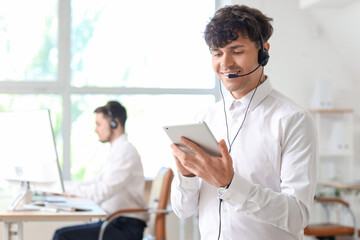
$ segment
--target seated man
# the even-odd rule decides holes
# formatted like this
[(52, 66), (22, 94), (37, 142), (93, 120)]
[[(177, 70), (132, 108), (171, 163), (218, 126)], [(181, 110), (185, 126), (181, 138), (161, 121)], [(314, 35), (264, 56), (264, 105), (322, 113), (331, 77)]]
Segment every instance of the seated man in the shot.
[[(113, 101), (109, 101), (106, 105), (95, 109), (96, 126), (95, 131), (98, 135), (101, 142), (109, 142), (111, 146), (107, 161), (99, 173), (93, 180), (76, 184), (69, 189), (66, 189), (66, 195), (83, 197), (92, 200), (97, 203), (109, 214), (121, 209), (134, 208), (142, 208), (146, 207), (143, 195), (145, 181), (140, 157), (134, 146), (127, 140), (127, 136), (125, 132), (125, 123), (127, 118), (126, 109), (119, 102)], [(134, 215), (129, 214), (113, 222), (107, 229), (104, 235), (104, 239), (114, 239), (141, 240), (146, 226), (147, 216), (138, 214)], [(53, 239), (56, 240), (87, 239), (85, 240), (97, 239), (102, 222), (99, 222), (66, 227), (57, 230), (54, 235)]]

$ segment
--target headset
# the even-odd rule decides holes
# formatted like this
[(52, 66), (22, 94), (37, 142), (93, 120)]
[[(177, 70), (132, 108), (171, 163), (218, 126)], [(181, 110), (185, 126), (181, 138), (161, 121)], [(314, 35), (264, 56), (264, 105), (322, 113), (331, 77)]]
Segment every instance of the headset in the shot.
[(260, 66), (264, 66), (268, 63), (269, 57), (270, 59), (269, 53), (264, 47), (264, 43), (263, 38), (260, 32), (259, 38), (261, 47), (259, 51), (258, 52), (258, 61), (259, 65), (256, 68), (249, 72), (245, 74), (240, 75), (236, 74), (229, 74), (228, 77), (230, 78), (234, 78), (246, 76), (251, 74), (257, 70)]
[(269, 60), (270, 56), (268, 50), (267, 51), (264, 47), (264, 41), (262, 36), (260, 32), (259, 38), (261, 47), (260, 45), (260, 48), (258, 54), (258, 61), (259, 65), (256, 68), (249, 72), (244, 74), (238, 75), (239, 74), (234, 74), (232, 73), (228, 75), (229, 78), (233, 78), (242, 77), (249, 75), (256, 71), (259, 67), (263, 66), (264, 67), (267, 63)]
[(258, 62), (261, 66), (265, 66), (268, 62), (269, 58), (270, 58), (268, 50), (264, 48), (264, 43), (263, 38), (261, 32), (259, 37), (260, 39), (261, 48), (258, 52)]
[[(252, 95), (248, 105), (246, 109), (244, 117), (240, 126), (234, 138), (230, 144), (229, 135), (229, 131), (227, 121), (227, 116), (225, 108), (225, 100), (222, 92), (221, 87), (220, 79), (219, 78), (220, 91), (223, 101), (224, 113), (226, 125), (227, 133), (227, 139), (229, 146), (229, 153), (231, 152), (231, 148), (243, 125), (247, 116), (248, 110), (259, 85), (261, 84), (261, 78), (263, 74), (263, 68), (262, 70), (262, 74), (261, 74), (256, 87)], [(259, 38), (261, 46), (260, 50), (258, 52), (258, 61), (259, 65), (256, 68), (249, 72), (243, 75), (231, 74), (228, 75), (229, 78), (234, 78), (246, 76), (251, 74), (257, 70), (260, 66), (264, 67), (267, 63), (270, 57), (268, 52), (265, 48), (264, 49), (263, 38), (260, 32)]]
[(113, 129), (117, 128), (118, 125), (113, 116), (112, 112), (110, 108), (110, 106), (106, 105), (105, 108), (107, 111), (107, 115), (111, 118), (110, 123), (110, 127)]

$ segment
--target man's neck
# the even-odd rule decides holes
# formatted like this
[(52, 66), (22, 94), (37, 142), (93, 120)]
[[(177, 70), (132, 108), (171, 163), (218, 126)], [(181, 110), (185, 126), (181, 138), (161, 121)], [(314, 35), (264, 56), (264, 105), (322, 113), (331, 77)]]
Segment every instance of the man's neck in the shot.
[(123, 130), (122, 132), (114, 131), (112, 136), (111, 137), (110, 141), (109, 141), (111, 144), (117, 139), (124, 134)]
[(232, 98), (239, 99), (240, 99), (247, 95), (247, 94), (255, 89), (259, 86), (264, 82), (266, 81), (267, 77), (267, 75), (264, 75), (257, 83), (255, 87), (254, 87), (250, 90), (246, 92), (241, 93), (235, 92), (230, 92), (230, 94), (234, 97)]

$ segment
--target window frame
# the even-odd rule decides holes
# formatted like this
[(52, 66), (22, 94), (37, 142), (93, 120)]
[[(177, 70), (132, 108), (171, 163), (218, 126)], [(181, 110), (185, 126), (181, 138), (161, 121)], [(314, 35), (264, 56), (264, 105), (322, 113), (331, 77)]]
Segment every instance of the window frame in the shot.
[(70, 139), (71, 135), (71, 96), (74, 94), (124, 94), (128, 95), (147, 94), (151, 95), (172, 94), (207, 95), (213, 95), (216, 101), (220, 100), (219, 87), (219, 83), (214, 76), (215, 83), (213, 88), (206, 89), (196, 88), (192, 89), (172, 88), (135, 88), (115, 87), (111, 88), (101, 87), (71, 87), (71, 70), (70, 66), (71, 62), (71, 0), (58, 0), (58, 50), (58, 69), (56, 81), (51, 82), (33, 81), (28, 81), (24, 82), (18, 81), (14, 82), (10, 81), (0, 81), (0, 94), (59, 94), (62, 100), (62, 106), (63, 114), (62, 127), (63, 131), (62, 135), (63, 143), (63, 164), (62, 168), (63, 178), (67, 180), (71, 179)]

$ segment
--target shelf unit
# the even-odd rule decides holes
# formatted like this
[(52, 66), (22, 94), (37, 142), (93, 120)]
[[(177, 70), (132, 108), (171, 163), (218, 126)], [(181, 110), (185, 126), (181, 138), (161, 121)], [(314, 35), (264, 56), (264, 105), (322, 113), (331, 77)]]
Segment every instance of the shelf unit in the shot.
[(323, 181), (340, 180), (347, 181), (353, 179), (354, 153), (354, 114), (352, 109), (315, 109), (310, 111), (313, 115), (319, 138), (318, 172), (318, 181)]

